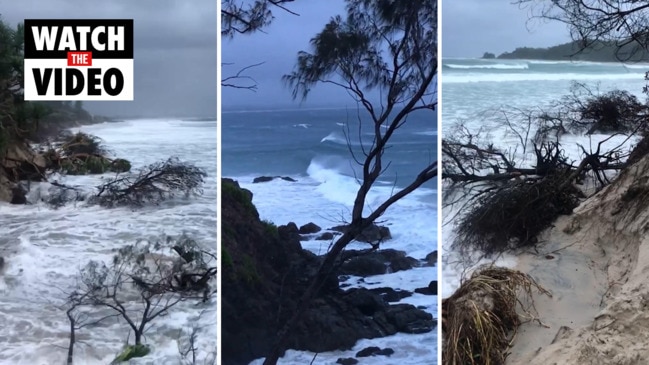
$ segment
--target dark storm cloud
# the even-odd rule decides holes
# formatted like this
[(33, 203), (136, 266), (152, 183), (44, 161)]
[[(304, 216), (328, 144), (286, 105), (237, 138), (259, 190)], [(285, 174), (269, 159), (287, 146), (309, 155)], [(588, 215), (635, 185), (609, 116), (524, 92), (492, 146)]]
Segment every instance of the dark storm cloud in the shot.
[(0, 0), (1, 15), (4, 21), (15, 24), (27, 18), (134, 18), (135, 46), (134, 66), (135, 74), (135, 100), (131, 102), (85, 102), (86, 108), (95, 113), (114, 116), (214, 116), (216, 112), (216, 45), (218, 33), (216, 27), (217, 5), (215, 0), (113, 0), (107, 1), (69, 0), (34, 0), (6, 1)]
[[(243, 67), (261, 62), (265, 63), (245, 73), (257, 80), (258, 90), (254, 92), (229, 88), (222, 88), (223, 98), (223, 110), (248, 106), (262, 106), (285, 107), (298, 105), (299, 101), (293, 103), (290, 90), (281, 82), (282, 75), (292, 72), (299, 50), (309, 50), (309, 40), (322, 30), (331, 17), (345, 14), (344, 0), (299, 0), (286, 6), (300, 15), (298, 17), (278, 9), (273, 10), (276, 17), (271, 26), (264, 33), (260, 32), (250, 35), (236, 35), (232, 40), (224, 39), (222, 49), (222, 59), (225, 64), (222, 69), (223, 77), (232, 76)], [(330, 85), (317, 85), (304, 105), (311, 106), (341, 106), (353, 104), (352, 98), (340, 89)]]
[(513, 50), (517, 47), (547, 47), (567, 42), (570, 40), (566, 26), (556, 22), (548, 22), (537, 20), (528, 21), (529, 17), (529, 9), (522, 9), (517, 5), (512, 5), (510, 0), (445, 0), (442, 6), (442, 57), (480, 57), (485, 52), (500, 53)]

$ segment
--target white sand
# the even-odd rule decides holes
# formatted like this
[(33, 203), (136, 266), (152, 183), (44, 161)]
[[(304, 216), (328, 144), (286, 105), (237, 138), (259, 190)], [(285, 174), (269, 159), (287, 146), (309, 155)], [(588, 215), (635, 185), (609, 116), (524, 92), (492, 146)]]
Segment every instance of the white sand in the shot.
[[(649, 156), (626, 171), (611, 185), (579, 206), (571, 216), (562, 217), (543, 236), (544, 244), (539, 245), (538, 253), (520, 255), (517, 269), (532, 275), (541, 285), (552, 292), (553, 298), (536, 296), (535, 301), (540, 319), (548, 328), (532, 322), (521, 325), (507, 364), (543, 365), (584, 364), (649, 364), (649, 233)], [(630, 186), (639, 187), (644, 194), (625, 200), (625, 194)]]

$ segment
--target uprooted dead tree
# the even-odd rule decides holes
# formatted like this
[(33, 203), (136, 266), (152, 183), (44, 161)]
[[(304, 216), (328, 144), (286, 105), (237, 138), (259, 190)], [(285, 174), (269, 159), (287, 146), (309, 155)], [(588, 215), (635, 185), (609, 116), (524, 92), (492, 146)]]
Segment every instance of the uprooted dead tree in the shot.
[[(539, 234), (553, 223), (559, 215), (571, 213), (583, 198), (609, 184), (613, 176), (627, 165), (631, 150), (631, 141), (646, 135), (647, 106), (638, 102), (634, 96), (622, 91), (613, 91), (600, 95), (577, 93), (573, 88), (573, 93), (552, 106), (549, 111), (542, 110), (530, 111), (500, 109), (486, 121), (501, 130), (516, 143), (509, 146), (497, 146), (489, 140), (493, 138), (480, 129), (475, 132), (460, 124), (442, 141), (443, 163), (442, 177), (447, 185), (444, 201), (445, 206), (455, 211), (452, 220), (456, 221), (454, 248), (462, 252), (479, 252), (489, 256), (510, 250), (532, 246), (537, 243)], [(563, 141), (569, 135), (589, 135), (594, 133), (605, 134), (599, 141), (588, 146), (576, 144), (581, 156), (570, 159), (565, 152), (568, 143)]]
[[(143, 241), (120, 248), (109, 264), (99, 261), (90, 261), (80, 272), (77, 288), (67, 296), (66, 313), (70, 322), (70, 340), (68, 350), (68, 364), (72, 363), (76, 341), (76, 332), (81, 329), (94, 326), (110, 318), (117, 318), (125, 322), (129, 329), (134, 335), (134, 341), (121, 356), (146, 355), (148, 348), (141, 342), (145, 333), (155, 319), (165, 314), (175, 306), (184, 301), (208, 302), (213, 296), (215, 289), (213, 281), (217, 270), (215, 253), (204, 248), (185, 234), (178, 237), (169, 237), (151, 242)], [(117, 357), (121, 362), (129, 359)]]
[(136, 173), (118, 174), (110, 178), (104, 183), (96, 187), (96, 193), (86, 193), (78, 188), (57, 183), (52, 183), (54, 191), (50, 194), (48, 202), (55, 206), (61, 206), (71, 201), (86, 201), (106, 207), (127, 206), (140, 207), (146, 204), (158, 204), (163, 201), (173, 198), (180, 194), (186, 197), (202, 195), (202, 185), (207, 174), (200, 168), (172, 157), (164, 161), (157, 162), (141, 169)]

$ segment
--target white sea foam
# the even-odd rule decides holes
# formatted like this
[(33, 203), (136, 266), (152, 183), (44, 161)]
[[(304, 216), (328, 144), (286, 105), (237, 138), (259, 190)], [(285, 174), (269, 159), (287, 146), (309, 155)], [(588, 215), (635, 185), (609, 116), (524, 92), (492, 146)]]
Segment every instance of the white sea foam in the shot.
[(321, 143), (325, 142), (329, 142), (337, 144), (345, 145), (347, 144), (347, 140), (345, 138), (342, 134), (343, 133), (336, 132), (332, 132), (320, 140)]
[(443, 84), (467, 83), (490, 82), (494, 83), (509, 82), (532, 81), (537, 81), (541, 82), (546, 81), (569, 80), (586, 81), (615, 80), (638, 80), (644, 77), (644, 73), (613, 73), (609, 74), (587, 73), (495, 73), (466, 73), (462, 74), (449, 74), (443, 76)]
[(445, 64), (446, 67), (453, 69), (464, 69), (468, 70), (473, 69), (516, 69), (524, 70), (529, 68), (529, 66), (526, 62), (522, 64), (479, 64), (469, 65), (449, 64)]

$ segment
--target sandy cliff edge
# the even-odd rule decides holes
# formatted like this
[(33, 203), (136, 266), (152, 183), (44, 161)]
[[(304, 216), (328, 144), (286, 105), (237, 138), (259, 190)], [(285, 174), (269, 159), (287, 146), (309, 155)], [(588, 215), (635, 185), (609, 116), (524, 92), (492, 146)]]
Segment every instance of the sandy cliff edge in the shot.
[(580, 205), (572, 215), (562, 217), (542, 236), (538, 254), (524, 254), (519, 257), (518, 269), (529, 274), (553, 294), (552, 298), (538, 296), (534, 298), (539, 317), (545, 326), (533, 322), (522, 324), (517, 334), (507, 364), (545, 365), (560, 364), (646, 364), (649, 358), (649, 233), (649, 155), (624, 171), (613, 183)]

